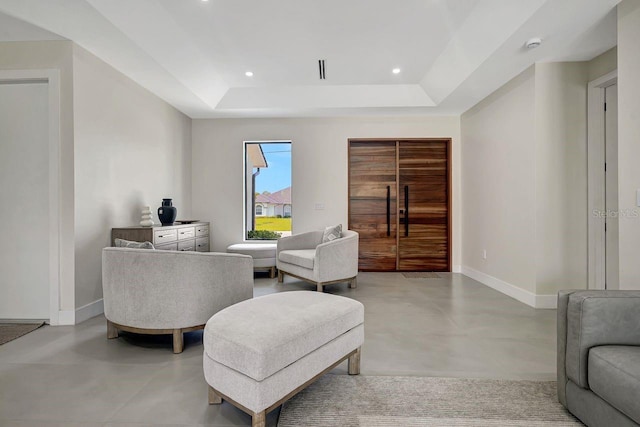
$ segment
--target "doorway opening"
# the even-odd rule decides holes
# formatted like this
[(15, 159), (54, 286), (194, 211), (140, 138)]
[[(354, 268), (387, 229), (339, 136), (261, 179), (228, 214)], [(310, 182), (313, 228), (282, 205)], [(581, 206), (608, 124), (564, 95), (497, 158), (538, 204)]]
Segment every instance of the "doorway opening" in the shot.
[(3, 142), (0, 157), (2, 181), (2, 198), (11, 206), (1, 228), (5, 239), (16, 244), (6, 247), (1, 260), (3, 275), (0, 285), (3, 297), (0, 307), (0, 318), (7, 320), (42, 320), (54, 325), (61, 324), (60, 313), (60, 244), (61, 228), (59, 208), (60, 180), (59, 174), (60, 132), (60, 83), (58, 70), (44, 69), (34, 70), (0, 70), (0, 123), (0, 138)]
[(619, 289), (619, 263), (618, 259), (619, 245), (618, 223), (620, 218), (620, 212), (618, 208), (618, 174), (617, 113), (617, 70), (589, 83), (588, 88), (588, 212), (588, 289)]

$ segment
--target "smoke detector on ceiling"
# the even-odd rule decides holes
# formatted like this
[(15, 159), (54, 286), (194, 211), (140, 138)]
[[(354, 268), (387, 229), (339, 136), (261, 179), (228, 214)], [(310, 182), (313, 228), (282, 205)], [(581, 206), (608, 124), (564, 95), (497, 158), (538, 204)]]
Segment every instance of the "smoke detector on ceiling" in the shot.
[(542, 39), (540, 38), (531, 38), (525, 43), (525, 47), (529, 49), (531, 49), (536, 48), (540, 46), (542, 42)]

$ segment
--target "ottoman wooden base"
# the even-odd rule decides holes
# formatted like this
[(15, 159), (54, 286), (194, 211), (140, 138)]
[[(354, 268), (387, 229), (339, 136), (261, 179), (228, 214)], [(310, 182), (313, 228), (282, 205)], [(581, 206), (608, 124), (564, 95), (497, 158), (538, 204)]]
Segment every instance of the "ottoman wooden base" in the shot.
[(208, 398), (209, 404), (220, 404), (224, 401), (226, 401), (248, 414), (252, 416), (252, 427), (264, 427), (266, 422), (266, 415), (273, 410), (317, 380), (322, 376), (335, 368), (346, 359), (348, 359), (348, 371), (350, 375), (358, 375), (360, 372), (360, 354), (361, 350), (359, 347), (305, 383), (300, 386), (266, 409), (257, 413), (250, 410), (209, 386), (208, 391)]

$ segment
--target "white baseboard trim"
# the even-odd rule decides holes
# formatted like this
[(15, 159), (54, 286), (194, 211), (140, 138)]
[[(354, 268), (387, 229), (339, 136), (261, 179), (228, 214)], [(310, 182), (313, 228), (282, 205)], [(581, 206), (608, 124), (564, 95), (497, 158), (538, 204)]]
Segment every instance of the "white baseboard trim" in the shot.
[(85, 321), (100, 314), (104, 313), (104, 302), (102, 298), (91, 303), (85, 305), (76, 309), (75, 318), (75, 323), (77, 324)]
[(557, 295), (536, 295), (536, 304), (535, 308), (544, 309), (557, 309)]
[(58, 320), (57, 325), (74, 325), (85, 321), (100, 314), (104, 313), (104, 303), (102, 298), (91, 303), (85, 305), (74, 310), (60, 310), (58, 314)]
[(462, 273), (462, 266), (460, 265), (453, 265), (452, 270), (453, 273)]
[(508, 296), (534, 308), (541, 309), (555, 309), (557, 302), (555, 295), (537, 295), (531, 292), (525, 290), (507, 282), (484, 273), (467, 266), (462, 266), (462, 274), (463, 274), (483, 284)]

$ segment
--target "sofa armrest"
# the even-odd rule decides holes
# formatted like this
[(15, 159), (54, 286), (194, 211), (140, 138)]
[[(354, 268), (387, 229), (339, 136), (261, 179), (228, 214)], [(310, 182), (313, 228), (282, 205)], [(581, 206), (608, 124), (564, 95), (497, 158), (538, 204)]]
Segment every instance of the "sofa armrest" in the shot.
[(312, 249), (316, 248), (322, 241), (323, 231), (312, 231), (310, 232), (302, 233), (290, 236), (280, 238), (277, 242), (277, 258), (280, 251), (287, 250)]
[[(588, 388), (587, 364), (589, 349), (596, 346), (607, 345), (640, 345), (640, 291), (577, 291), (567, 295), (566, 306), (566, 358), (565, 363), (566, 377), (583, 388)], [(562, 333), (559, 319), (558, 332)], [(559, 306), (558, 313), (559, 318), (562, 312)], [(558, 350), (563, 350), (559, 343)]]
[(344, 237), (318, 245), (316, 249), (316, 257), (314, 265), (314, 269), (316, 269), (316, 276), (319, 282), (324, 282), (350, 278), (356, 276), (358, 271), (358, 251), (359, 237), (358, 233), (349, 230), (342, 233)]

